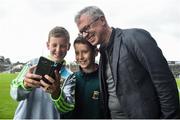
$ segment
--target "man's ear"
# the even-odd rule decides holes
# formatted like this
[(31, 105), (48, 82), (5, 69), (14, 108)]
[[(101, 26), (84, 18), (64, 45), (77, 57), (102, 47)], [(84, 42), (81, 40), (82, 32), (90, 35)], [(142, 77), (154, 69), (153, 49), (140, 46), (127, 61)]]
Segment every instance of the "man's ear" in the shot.
[(106, 24), (106, 20), (104, 16), (102, 16), (101, 15), (100, 20), (103, 24), (103, 25)]

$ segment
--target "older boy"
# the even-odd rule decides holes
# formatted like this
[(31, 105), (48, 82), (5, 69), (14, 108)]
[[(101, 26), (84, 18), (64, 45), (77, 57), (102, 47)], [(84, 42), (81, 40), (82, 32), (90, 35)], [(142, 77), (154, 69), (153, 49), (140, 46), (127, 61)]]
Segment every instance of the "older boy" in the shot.
[[(58, 111), (56, 106), (56, 102), (58, 102), (58, 98), (60, 93), (60, 78), (65, 79), (69, 76), (71, 72), (65, 67), (65, 62), (64, 58), (66, 54), (70, 47), (70, 44), (69, 39), (70, 39), (68, 31), (65, 28), (61, 27), (54, 27), (49, 33), (47, 45), (48, 50), (50, 51), (50, 55), (47, 58), (57, 63), (62, 63), (63, 61), (63, 65), (59, 73), (55, 70), (55, 80), (51, 77), (47, 75), (43, 76), (53, 85), (48, 84), (42, 80), (42, 76), (35, 74), (34, 75), (34, 71), (39, 60), (40, 59), (34, 59), (29, 61), (24, 67), (17, 77), (17, 78), (12, 81), (11, 86), (10, 94), (13, 99), (19, 101), (19, 104), (16, 110), (15, 114), (14, 119), (59, 119), (60, 117), (59, 111)], [(37, 81), (38, 78), (41, 81)]]

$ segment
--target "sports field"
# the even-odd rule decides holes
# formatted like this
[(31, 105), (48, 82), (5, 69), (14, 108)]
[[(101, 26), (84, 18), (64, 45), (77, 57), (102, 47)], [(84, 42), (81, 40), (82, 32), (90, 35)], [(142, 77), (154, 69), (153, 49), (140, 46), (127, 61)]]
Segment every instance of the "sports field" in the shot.
[[(10, 96), (9, 92), (10, 90), (10, 86), (11, 80), (15, 78), (18, 75), (16, 74), (9, 74), (1, 73), (0, 76), (0, 119), (12, 119), (14, 114), (14, 112), (17, 106), (18, 102), (14, 101)], [(180, 79), (176, 79), (179, 90), (180, 90)]]
[(14, 112), (18, 103), (11, 98), (10, 95), (10, 84), (11, 80), (15, 78), (17, 74), (6, 74), (1, 73), (0, 76), (0, 119), (6, 118), (7, 119), (13, 118)]

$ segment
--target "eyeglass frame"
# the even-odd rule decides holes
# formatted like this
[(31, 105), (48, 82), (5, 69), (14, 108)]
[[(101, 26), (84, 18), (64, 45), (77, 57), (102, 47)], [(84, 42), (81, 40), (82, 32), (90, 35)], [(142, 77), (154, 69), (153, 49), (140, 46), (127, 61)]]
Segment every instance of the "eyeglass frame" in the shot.
[(100, 17), (98, 17), (89, 24), (84, 27), (78, 34), (79, 37), (83, 37), (83, 33), (87, 33), (88, 35), (89, 31), (90, 27), (91, 29), (91, 25), (100, 19)]

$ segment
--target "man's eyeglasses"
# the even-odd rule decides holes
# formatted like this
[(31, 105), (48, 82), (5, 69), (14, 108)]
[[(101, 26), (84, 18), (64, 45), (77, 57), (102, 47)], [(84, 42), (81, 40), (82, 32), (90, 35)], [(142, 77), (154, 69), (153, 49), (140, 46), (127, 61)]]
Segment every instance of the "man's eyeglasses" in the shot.
[(99, 17), (97, 18), (89, 24), (85, 26), (81, 31), (80, 29), (80, 33), (77, 35), (80, 37), (84, 37), (84, 34), (88, 34), (89, 33), (89, 29), (90, 29), (92, 24), (99, 20)]

